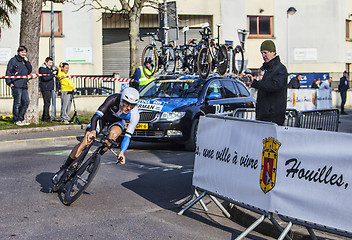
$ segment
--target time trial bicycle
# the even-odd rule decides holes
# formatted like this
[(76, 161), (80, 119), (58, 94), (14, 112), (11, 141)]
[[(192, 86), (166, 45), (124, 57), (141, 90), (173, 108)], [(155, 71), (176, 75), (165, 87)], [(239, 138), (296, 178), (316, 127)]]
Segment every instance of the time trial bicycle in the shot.
[[(60, 191), (64, 193), (64, 196), (62, 200), (64, 205), (69, 205), (78, 199), (81, 195), (87, 188), (92, 181), (95, 176), (100, 165), (101, 160), (101, 156), (99, 153), (101, 149), (107, 148), (118, 158), (118, 154), (111, 148), (118, 147), (120, 144), (108, 138), (107, 134), (101, 133), (104, 135), (100, 138), (93, 138), (91, 143), (85, 148), (81, 154), (68, 168), (58, 183), (53, 186), (53, 191), (58, 192)], [(94, 143), (99, 144), (93, 153), (89, 154), (89, 152)], [(117, 165), (122, 159), (122, 157), (117, 160)], [(107, 141), (112, 144), (108, 147)]]

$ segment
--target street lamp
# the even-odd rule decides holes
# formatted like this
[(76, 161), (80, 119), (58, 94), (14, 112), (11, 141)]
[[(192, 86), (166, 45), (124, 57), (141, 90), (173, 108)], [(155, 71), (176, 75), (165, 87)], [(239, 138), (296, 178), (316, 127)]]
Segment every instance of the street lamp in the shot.
[(289, 15), (293, 15), (298, 11), (293, 7), (289, 7), (287, 11), (287, 70), (289, 74), (289, 28), (288, 30), (289, 26), (288, 22), (289, 16)]

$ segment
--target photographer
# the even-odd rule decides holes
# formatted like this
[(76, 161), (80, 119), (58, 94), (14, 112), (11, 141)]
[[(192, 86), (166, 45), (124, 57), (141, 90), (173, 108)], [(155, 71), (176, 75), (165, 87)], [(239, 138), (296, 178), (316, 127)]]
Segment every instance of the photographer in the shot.
[(76, 91), (73, 81), (70, 79), (68, 73), (69, 69), (69, 65), (68, 63), (64, 63), (63, 62), (61, 71), (57, 75), (60, 81), (61, 85), (61, 112), (60, 117), (62, 122), (66, 123), (70, 123), (69, 122), (70, 119), (69, 114), (71, 110), (71, 107), (73, 95)]

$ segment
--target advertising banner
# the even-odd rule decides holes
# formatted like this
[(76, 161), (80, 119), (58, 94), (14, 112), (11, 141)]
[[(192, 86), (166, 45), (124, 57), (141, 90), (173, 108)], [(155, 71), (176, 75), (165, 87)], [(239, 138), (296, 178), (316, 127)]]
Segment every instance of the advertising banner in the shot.
[(287, 89), (287, 108), (292, 108), (296, 109), (300, 111), (307, 110), (312, 110), (316, 109), (315, 103), (316, 99), (315, 98), (316, 94), (316, 90), (314, 89)]
[(319, 90), (313, 89), (287, 89), (287, 108), (293, 108), (299, 111), (309, 110), (322, 109), (327, 109), (332, 108), (332, 94), (330, 89), (323, 89)]
[(351, 156), (352, 134), (322, 131), (278, 126), (274, 124), (259, 123), (251, 120), (239, 120), (205, 117), (201, 117), (198, 130), (193, 181), (193, 185), (213, 193), (275, 213), (335, 228), (352, 232), (352, 225), (350, 221), (350, 215), (352, 211), (351, 199), (352, 167)]

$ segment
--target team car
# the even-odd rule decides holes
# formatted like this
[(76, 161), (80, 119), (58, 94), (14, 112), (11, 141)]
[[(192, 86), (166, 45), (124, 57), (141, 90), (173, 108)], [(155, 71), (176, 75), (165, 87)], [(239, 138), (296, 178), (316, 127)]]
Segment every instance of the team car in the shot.
[(237, 108), (250, 108), (254, 107), (255, 101), (244, 84), (235, 76), (223, 77), (217, 76), (202, 80), (197, 76), (179, 76), (162, 76), (145, 86), (140, 92), (140, 98), (138, 105), (140, 116), (140, 120), (132, 137), (133, 141), (164, 142), (172, 142), (184, 144), (187, 150), (194, 150), (196, 140), (199, 117), (208, 114), (218, 114), (232, 111)]

